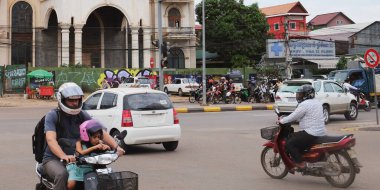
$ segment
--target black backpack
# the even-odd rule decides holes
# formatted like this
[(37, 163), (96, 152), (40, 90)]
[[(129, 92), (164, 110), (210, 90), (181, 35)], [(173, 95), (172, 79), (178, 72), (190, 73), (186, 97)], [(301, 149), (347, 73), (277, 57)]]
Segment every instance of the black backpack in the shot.
[[(37, 124), (35, 128), (34, 133), (32, 136), (32, 140), (33, 154), (35, 155), (35, 159), (38, 163), (42, 163), (43, 158), (46, 147), (47, 146), (46, 141), (44, 129), (45, 127), (45, 119), (46, 115), (44, 116), (43, 116)], [(58, 121), (56, 125), (57, 134), (58, 134), (58, 130), (60, 130), (60, 114), (58, 109), (55, 110), (58, 116)]]

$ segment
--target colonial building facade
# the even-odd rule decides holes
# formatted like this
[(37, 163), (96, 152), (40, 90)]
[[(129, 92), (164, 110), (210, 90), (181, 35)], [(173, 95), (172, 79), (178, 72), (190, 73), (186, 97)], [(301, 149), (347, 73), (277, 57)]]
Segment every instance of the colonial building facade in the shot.
[(0, 65), (10, 65), (49, 66), (54, 67), (65, 66), (69, 64), (79, 64), (97, 68), (150, 68), (153, 61), (153, 67), (158, 67), (158, 50), (154, 43), (158, 38), (158, 17), (162, 16), (163, 40), (168, 43), (168, 68), (196, 68), (195, 44), (196, 40), (194, 28), (195, 24), (194, 7), (194, 0), (162, 0), (162, 15), (157, 15), (158, 0), (21, 0), (0, 0)]

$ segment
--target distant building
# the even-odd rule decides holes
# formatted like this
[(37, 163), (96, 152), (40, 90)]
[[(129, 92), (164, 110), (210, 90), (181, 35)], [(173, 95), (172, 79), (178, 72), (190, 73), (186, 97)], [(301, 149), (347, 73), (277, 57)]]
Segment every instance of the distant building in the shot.
[(335, 26), (323, 28), (315, 30), (309, 32), (309, 36), (312, 40), (313, 39), (328, 41), (334, 41), (335, 43), (336, 51), (336, 55), (345, 55), (349, 53), (349, 37), (370, 25), (371, 23), (359, 23), (357, 24), (352, 24)]
[(291, 3), (263, 8), (260, 9), (262, 13), (266, 15), (267, 22), (270, 26), (269, 31), (270, 34), (273, 34), (276, 39), (285, 39), (285, 27), (288, 26), (288, 29), (290, 38), (304, 38), (307, 34), (306, 22), (306, 18), (309, 14), (300, 2), (295, 2)]
[(99, 68), (149, 68), (151, 59), (155, 60), (156, 66), (160, 63), (157, 48), (153, 44), (158, 38), (158, 18), (162, 18), (163, 40), (169, 44), (168, 51), (168, 68), (196, 68), (195, 31), (195, 23), (194, 0), (163, 1), (161, 15), (157, 13), (157, 1), (128, 0), (53, 0), (0, 0), (0, 65), (29, 65), (34, 67), (45, 66), (56, 67), (76, 64)]
[(337, 12), (333, 13), (330, 13), (318, 15), (316, 16), (311, 20), (308, 23), (309, 28), (313, 30), (329, 27), (336, 26), (351, 24), (355, 24), (355, 22), (353, 21), (343, 13), (341, 12)]
[(379, 53), (380, 49), (380, 21), (376, 21), (359, 31), (355, 33), (349, 37), (349, 54), (354, 55), (364, 55), (364, 54), (369, 48), (373, 48), (377, 50)]

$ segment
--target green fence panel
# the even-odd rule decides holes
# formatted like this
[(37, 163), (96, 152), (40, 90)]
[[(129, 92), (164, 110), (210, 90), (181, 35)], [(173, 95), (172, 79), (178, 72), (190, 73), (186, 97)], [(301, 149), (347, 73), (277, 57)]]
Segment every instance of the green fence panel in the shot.
[(8, 92), (15, 92), (17, 93), (24, 92), (25, 88), (26, 80), (26, 69), (25, 65), (9, 65), (5, 67), (5, 91)]

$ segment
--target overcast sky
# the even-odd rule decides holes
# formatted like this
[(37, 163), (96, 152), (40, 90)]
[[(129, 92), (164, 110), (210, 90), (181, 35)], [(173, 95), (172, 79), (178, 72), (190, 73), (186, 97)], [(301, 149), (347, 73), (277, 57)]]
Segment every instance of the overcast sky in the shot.
[[(359, 23), (376, 21), (380, 21), (380, 3), (378, 3), (378, 0), (300, 0), (301, 3), (309, 13), (307, 20), (308, 21), (315, 17), (316, 15), (335, 12), (342, 12), (354, 21), (354, 22)], [(297, 0), (244, 0), (245, 4), (249, 5), (257, 2), (259, 7), (260, 8), (295, 2)], [(201, 0), (195, 0), (195, 5), (203, 1)]]

